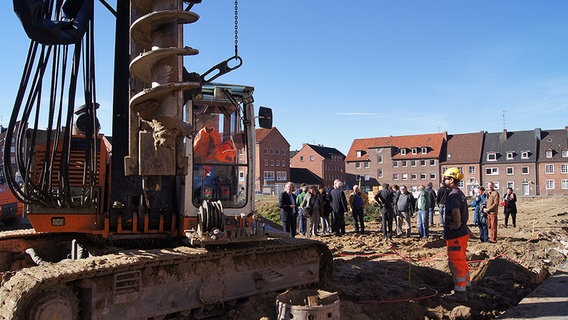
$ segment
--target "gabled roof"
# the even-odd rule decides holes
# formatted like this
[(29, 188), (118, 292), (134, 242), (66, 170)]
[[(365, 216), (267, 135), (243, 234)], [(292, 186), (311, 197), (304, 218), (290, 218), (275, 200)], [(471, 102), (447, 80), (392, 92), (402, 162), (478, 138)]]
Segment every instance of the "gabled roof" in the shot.
[(481, 158), (484, 138), (484, 132), (479, 132), (475, 133), (471, 133), (448, 135), (447, 146), (447, 153), (446, 160), (442, 163), (447, 164), (479, 163)]
[(256, 131), (256, 143), (262, 142), (264, 139), (271, 135), (276, 134), (278, 135), (289, 145), (288, 141), (283, 136), (276, 127), (273, 127), (269, 129), (261, 128), (257, 128)]
[(303, 148), (304, 147), (309, 147), (315, 151), (316, 153), (325, 158), (329, 159), (333, 155), (341, 155), (344, 159), (345, 155), (335, 148), (322, 146), (323, 145), (304, 144)]
[[(563, 129), (542, 131), (540, 146), (539, 156), (538, 161), (545, 162), (568, 161), (567, 159), (562, 157), (562, 151), (568, 151), (568, 128)], [(546, 155), (547, 151), (552, 151), (552, 158), (547, 158)]]
[[(445, 140), (448, 135), (445, 133), (435, 133), (431, 134), (427, 134), (400, 136), (355, 139), (352, 144), (345, 161), (362, 161), (369, 160), (368, 155), (369, 149), (376, 148), (389, 148), (408, 149), (406, 155), (402, 155), (399, 153), (393, 155), (393, 159), (397, 160), (404, 159), (439, 158)], [(414, 147), (419, 148), (428, 147), (428, 154), (423, 154), (419, 151), (415, 156), (409, 151)], [(364, 153), (361, 157), (357, 157), (357, 151), (364, 151)]]
[(290, 181), (294, 183), (294, 184), (298, 184), (305, 183), (309, 185), (323, 185), (323, 180), (321, 179), (315, 174), (313, 172), (306, 168), (295, 168), (291, 167), (290, 170)]
[[(541, 130), (539, 129), (528, 131), (518, 131), (508, 132), (505, 130), (502, 132), (493, 132), (485, 134), (481, 160), (481, 164), (504, 163), (530, 162), (535, 163), (537, 158), (537, 142), (541, 135)], [(496, 153), (496, 160), (488, 161), (486, 155), (490, 153)], [(528, 150), (528, 156), (525, 160), (521, 158), (522, 152), (524, 152)], [(513, 152), (513, 158), (508, 160), (506, 159), (507, 153)]]

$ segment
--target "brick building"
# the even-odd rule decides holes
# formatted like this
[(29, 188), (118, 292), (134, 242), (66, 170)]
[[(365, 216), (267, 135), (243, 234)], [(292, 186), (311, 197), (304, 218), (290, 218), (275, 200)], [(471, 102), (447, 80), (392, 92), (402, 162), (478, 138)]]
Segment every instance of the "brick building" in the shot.
[(334, 148), (310, 144), (305, 143), (299, 151), (297, 151), (291, 159), (291, 167), (296, 168), (306, 168), (315, 174), (323, 180), (324, 187), (329, 188), (333, 187), (333, 180), (338, 179), (345, 182), (345, 155), (336, 149)]
[[(446, 151), (442, 153), (441, 170), (441, 175), (448, 167), (458, 167), (464, 174), (464, 178), (460, 183), (460, 187), (466, 195), (472, 195), (472, 192), (482, 185), (482, 173), (480, 160), (483, 148), (484, 136), (484, 132), (460, 134), (448, 135)], [(436, 190), (439, 184), (434, 183), (434, 187)]]
[(260, 128), (256, 130), (256, 155), (257, 159), (255, 171), (255, 191), (267, 194), (276, 193), (284, 189), (284, 185), (288, 181), (290, 176), (289, 153), (290, 145), (276, 127), (269, 129)]
[(537, 185), (540, 186), (540, 195), (568, 195), (568, 126), (563, 129), (541, 131), (538, 170), (538, 180)]
[(357, 139), (354, 140), (346, 158), (346, 173), (360, 176), (362, 188), (369, 190), (373, 185), (371, 178), (375, 177), (381, 183), (407, 185), (410, 190), (417, 190), (419, 185), (425, 185), (431, 182), (436, 186), (439, 181), (440, 161), (443, 151), (445, 151), (447, 134), (443, 133), (428, 134)]

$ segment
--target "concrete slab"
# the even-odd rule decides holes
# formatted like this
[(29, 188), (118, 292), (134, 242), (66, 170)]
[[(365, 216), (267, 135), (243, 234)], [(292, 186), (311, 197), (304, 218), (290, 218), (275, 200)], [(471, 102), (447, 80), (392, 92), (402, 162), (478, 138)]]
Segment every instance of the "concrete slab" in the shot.
[(562, 267), (558, 269), (556, 273), (544, 282), (526, 297), (516, 306), (506, 311), (499, 319), (512, 320), (533, 320), (537, 319), (556, 320), (563, 320), (568, 319), (568, 264), (564, 263)]

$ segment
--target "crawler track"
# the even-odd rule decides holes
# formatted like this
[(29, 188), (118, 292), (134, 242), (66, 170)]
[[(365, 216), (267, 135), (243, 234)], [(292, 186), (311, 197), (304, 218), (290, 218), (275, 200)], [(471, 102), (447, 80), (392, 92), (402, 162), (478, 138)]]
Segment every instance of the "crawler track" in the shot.
[[(10, 273), (11, 277), (0, 286), (0, 319), (26, 319), (43, 316), (43, 312), (58, 312), (73, 313), (76, 319), (142, 319), (171, 315), (187, 315), (194, 311), (221, 305), (226, 302), (248, 297), (260, 293), (313, 284), (331, 279), (332, 257), (327, 247), (319, 242), (300, 239), (273, 239), (252, 245), (223, 246), (216, 248), (200, 248), (180, 247), (169, 249), (141, 250), (127, 250), (116, 253), (74, 261), (69, 263), (57, 263), (27, 268)], [(47, 293), (54, 295), (53, 299), (45, 298)], [(47, 302), (36, 303), (41, 296)], [(54, 294), (52, 288), (57, 288)]]

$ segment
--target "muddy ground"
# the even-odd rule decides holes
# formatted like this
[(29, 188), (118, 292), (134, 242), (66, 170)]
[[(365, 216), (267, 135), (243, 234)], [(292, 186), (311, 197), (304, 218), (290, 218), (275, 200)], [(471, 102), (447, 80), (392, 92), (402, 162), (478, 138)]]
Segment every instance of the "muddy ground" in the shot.
[[(348, 234), (342, 237), (328, 236), (315, 238), (329, 245), (334, 257), (334, 273), (332, 283), (319, 288), (338, 293), (341, 301), (340, 311), (342, 319), (366, 320), (371, 319), (495, 319), (521, 300), (566, 261), (568, 237), (568, 197), (549, 197), (545, 198), (520, 198), (518, 204), (517, 227), (504, 228), (502, 208), (499, 217), (498, 242), (494, 244), (479, 242), (479, 230), (471, 224), (472, 236), (468, 244), (467, 257), (471, 269), (472, 283), (468, 302), (462, 304), (448, 303), (439, 298), (441, 294), (450, 292), (453, 286), (447, 262), (445, 243), (442, 237), (442, 228), (438, 226), (431, 228), (431, 237), (426, 241), (418, 239), (415, 216), (411, 238), (398, 238), (388, 242), (382, 237), (379, 223), (367, 223), (365, 235), (353, 234), (351, 224), (347, 229)], [(239, 307), (229, 311), (228, 318), (239, 319), (277, 319), (274, 293), (253, 298)], [(472, 223), (473, 211), (468, 222)]]

